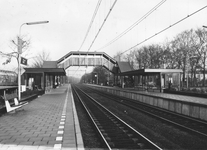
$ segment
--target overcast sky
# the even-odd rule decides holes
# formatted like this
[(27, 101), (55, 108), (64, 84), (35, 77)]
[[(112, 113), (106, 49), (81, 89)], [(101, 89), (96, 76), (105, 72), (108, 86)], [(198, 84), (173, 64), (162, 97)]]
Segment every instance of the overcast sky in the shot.
[[(28, 58), (34, 57), (37, 53), (44, 50), (50, 53), (51, 60), (57, 60), (71, 51), (78, 51), (84, 38), (93, 14), (97, 4), (98, 0), (0, 0), (1, 9), (0, 10), (0, 51), (7, 52), (12, 52), (10, 41), (18, 35), (21, 24), (29, 22), (49, 20), (48, 24), (35, 25), (31, 26), (26, 25), (22, 26), (21, 33), (24, 39), (30, 39), (31, 43), (29, 50), (22, 55)], [(133, 24), (162, 0), (118, 0), (111, 12), (96, 40), (90, 50), (91, 51), (96, 51), (105, 52), (113, 57), (117, 52), (124, 51), (142, 41), (150, 36), (192, 13), (207, 5), (207, 0), (168, 0), (148, 17), (133, 29), (117, 41), (103, 49), (99, 49), (112, 40)], [(153, 43), (160, 43), (164, 42), (166, 38), (171, 39), (181, 32), (193, 28), (195, 29), (207, 24), (207, 8), (206, 8), (166, 31), (143, 44), (141, 46)], [(115, 0), (102, 0), (101, 4), (88, 36), (80, 51), (87, 51), (105, 18), (110, 8)], [(13, 63), (3, 66), (2, 63), (5, 59), (0, 57), (0, 69), (7, 69), (17, 65), (16, 60), (12, 60)]]

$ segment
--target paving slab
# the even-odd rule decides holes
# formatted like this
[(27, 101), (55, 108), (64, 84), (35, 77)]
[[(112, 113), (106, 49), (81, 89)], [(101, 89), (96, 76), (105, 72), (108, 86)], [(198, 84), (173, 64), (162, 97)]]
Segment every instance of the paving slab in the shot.
[(58, 88), (54, 89), (47, 93), (37, 98), (30, 102), (21, 109), (11, 114), (8, 113), (0, 117), (0, 149), (13, 150), (29, 150), (27, 149), (35, 150), (58, 149), (79, 149), (78, 145), (83, 145), (82, 139), (77, 142), (76, 130), (80, 131), (79, 123), (77, 127), (77, 115), (73, 99), (71, 87), (70, 85), (63, 85)]

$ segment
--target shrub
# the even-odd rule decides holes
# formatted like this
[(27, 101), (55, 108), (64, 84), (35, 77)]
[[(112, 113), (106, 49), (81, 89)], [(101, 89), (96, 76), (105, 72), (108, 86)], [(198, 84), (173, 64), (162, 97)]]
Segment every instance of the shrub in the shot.
[(198, 89), (194, 88), (190, 91), (195, 92), (197, 92), (197, 90)]
[(206, 91), (203, 87), (200, 92), (200, 93), (205, 94), (206, 92)]
[(180, 90), (183, 91), (187, 91), (187, 88), (184, 88), (184, 87)]
[(198, 91), (196, 91), (198, 94), (199, 92), (200, 94), (202, 89), (200, 88), (195, 89)]
[(177, 91), (177, 88), (175, 87), (170, 88), (171, 91)]

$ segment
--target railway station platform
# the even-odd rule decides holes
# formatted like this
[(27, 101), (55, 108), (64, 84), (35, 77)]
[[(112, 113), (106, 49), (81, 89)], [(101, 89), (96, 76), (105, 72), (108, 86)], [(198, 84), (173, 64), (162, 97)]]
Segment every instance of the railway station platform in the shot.
[(107, 92), (119, 96), (121, 96), (132, 99), (151, 105), (177, 113), (191, 117), (207, 121), (207, 102), (206, 98), (203, 98), (188, 96), (174, 94), (160, 93), (154, 92), (138, 91), (135, 89), (129, 89), (113, 87), (95, 85), (93, 84), (87, 84), (87, 86)]
[(71, 85), (63, 85), (33, 100), (27, 105), (23, 106), (23, 108), (14, 113), (8, 113), (0, 117), (0, 150), (43, 150), (56, 149), (69, 150), (84, 149), (84, 147), (80, 128), (76, 110), (74, 103), (71, 89)]

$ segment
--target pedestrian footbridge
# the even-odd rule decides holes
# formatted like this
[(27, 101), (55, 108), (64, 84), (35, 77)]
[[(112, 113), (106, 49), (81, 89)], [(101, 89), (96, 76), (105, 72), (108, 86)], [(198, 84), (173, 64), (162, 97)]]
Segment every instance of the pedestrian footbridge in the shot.
[(113, 72), (113, 68), (117, 66), (117, 64), (116, 60), (108, 55), (104, 52), (86, 52), (76, 51), (72, 51), (70, 52), (58, 60), (57, 63), (58, 68), (64, 68), (65, 70), (70, 67), (73, 66), (102, 66), (109, 70), (109, 71)]

